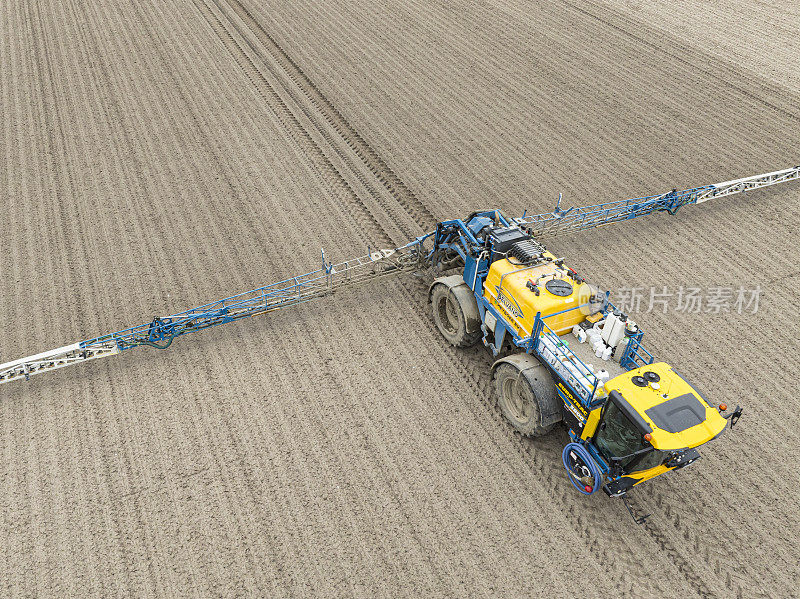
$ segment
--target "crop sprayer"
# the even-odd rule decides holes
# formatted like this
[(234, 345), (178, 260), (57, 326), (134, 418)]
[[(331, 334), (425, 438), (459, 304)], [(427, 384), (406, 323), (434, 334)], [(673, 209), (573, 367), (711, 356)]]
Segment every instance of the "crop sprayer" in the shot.
[(766, 174), (680, 191), (565, 210), (559, 204), (549, 213), (509, 219), (498, 210), (477, 211), (464, 218), (439, 222), (435, 229), (396, 249), (382, 249), (336, 265), (327, 261), (323, 251), (320, 269), (169, 316), (154, 318), (151, 322), (0, 365), (0, 384), (142, 347), (167, 348), (176, 337), (255, 315), (263, 314), (334, 293), (342, 288), (402, 272), (430, 270), (440, 274), (428, 288), (433, 319), (442, 336), (455, 347), (468, 347), (481, 341), (496, 358), (490, 370), (499, 409), (514, 428), (525, 436), (542, 436), (562, 422), (570, 438), (561, 455), (570, 481), (580, 493), (591, 495), (602, 489), (609, 497), (623, 497), (633, 487), (655, 477), (688, 466), (700, 458), (698, 447), (716, 438), (737, 422), (744, 410), (739, 406), (729, 411), (725, 402), (712, 403), (672, 366), (657, 360), (642, 344), (644, 330), (597, 289), (542, 244), (548, 238), (660, 212), (674, 214), (684, 206), (800, 179), (800, 166)]

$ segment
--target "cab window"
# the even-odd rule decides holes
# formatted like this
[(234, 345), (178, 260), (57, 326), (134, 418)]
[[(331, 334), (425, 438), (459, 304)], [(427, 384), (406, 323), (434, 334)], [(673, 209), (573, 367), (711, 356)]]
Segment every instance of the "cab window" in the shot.
[[(651, 446), (644, 441), (642, 434), (614, 403), (609, 401), (595, 439), (595, 443), (604, 457), (608, 458), (625, 456)], [(667, 455), (663, 452), (655, 449), (647, 453), (639, 456), (635, 456), (619, 463), (625, 472), (637, 471), (652, 468), (661, 464)]]

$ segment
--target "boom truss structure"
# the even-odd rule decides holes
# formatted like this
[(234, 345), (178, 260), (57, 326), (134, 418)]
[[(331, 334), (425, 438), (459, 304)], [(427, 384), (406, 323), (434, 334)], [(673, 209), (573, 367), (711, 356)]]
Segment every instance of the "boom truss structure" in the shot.
[[(144, 346), (166, 349), (176, 337), (244, 318), (266, 313), (328, 295), (340, 289), (403, 271), (419, 270), (430, 266), (432, 252), (424, 248), (424, 242), (436, 233), (431, 231), (396, 249), (369, 251), (366, 255), (337, 264), (327, 262), (323, 251), (321, 269), (168, 316), (154, 318), (151, 322), (6, 363), (0, 365), (0, 384), (20, 379), (28, 380), (29, 376), (116, 354), (135, 347)], [(538, 239), (589, 229), (662, 211), (674, 214), (680, 207), (794, 180), (800, 180), (800, 166), (779, 171), (681, 191), (674, 190), (661, 195), (604, 203), (586, 207), (562, 210), (559, 203), (553, 212), (514, 219), (513, 224), (529, 229)]]
[(681, 207), (690, 204), (698, 204), (714, 199), (763, 188), (780, 183), (800, 179), (800, 166), (783, 170), (681, 191), (673, 190), (665, 194), (604, 203), (587, 207), (562, 210), (559, 203), (553, 212), (524, 217), (515, 222), (530, 229), (535, 236), (542, 239), (564, 233), (580, 231), (663, 211), (673, 214)]
[(426, 236), (422, 236), (404, 246), (391, 250), (370, 251), (366, 255), (337, 264), (327, 262), (323, 251), (321, 268), (317, 270), (263, 287), (242, 293), (165, 317), (157, 317), (148, 323), (0, 365), (0, 384), (23, 378), (27, 380), (32, 375), (115, 354), (135, 347), (144, 346), (166, 349), (176, 337), (248, 317), (259, 315), (301, 303), (330, 294), (343, 287), (352, 286), (401, 271), (417, 269), (420, 259), (425, 257), (419, 251)]

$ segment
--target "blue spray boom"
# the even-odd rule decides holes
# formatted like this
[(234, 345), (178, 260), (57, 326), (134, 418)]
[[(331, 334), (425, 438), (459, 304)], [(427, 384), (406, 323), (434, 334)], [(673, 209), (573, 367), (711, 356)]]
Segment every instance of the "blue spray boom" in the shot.
[[(323, 252), (321, 269), (168, 316), (154, 318), (151, 322), (6, 363), (0, 365), (0, 384), (48, 371), (116, 354), (129, 349), (142, 346), (166, 349), (176, 337), (247, 317), (263, 314), (330, 294), (338, 289), (400, 272), (429, 267), (434, 251), (425, 248), (425, 241), (436, 235), (435, 231), (416, 238), (405, 245), (394, 249), (370, 251), (367, 255), (337, 264), (327, 262)], [(800, 179), (800, 166), (774, 172), (681, 191), (674, 190), (660, 195), (610, 202), (579, 208), (561, 209), (560, 200), (552, 212), (507, 220), (494, 210), (494, 217), (503, 220), (504, 224), (524, 228), (540, 239), (583, 230), (664, 211), (673, 214), (683, 206)], [(465, 227), (463, 233), (452, 245), (467, 244), (475, 240), (470, 231)]]

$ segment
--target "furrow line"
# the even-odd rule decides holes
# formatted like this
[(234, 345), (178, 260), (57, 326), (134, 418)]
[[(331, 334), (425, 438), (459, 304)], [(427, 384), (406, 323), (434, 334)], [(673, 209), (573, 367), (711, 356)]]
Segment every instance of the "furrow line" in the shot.
[(254, 32), (265, 49), (317, 112), (342, 138), (345, 143), (354, 151), (377, 180), (425, 231), (434, 226), (437, 220), (425, 203), (416, 196), (375, 150), (329, 100), (284, 49), (238, 0), (214, 0), (218, 5), (223, 2), (227, 2)]
[[(685, 65), (690, 71), (698, 71), (715, 79), (718, 84), (728, 89), (727, 93), (735, 93), (746, 97), (752, 102), (761, 104), (794, 120), (800, 120), (800, 116), (797, 112), (797, 103), (781, 98), (785, 105), (781, 106), (775, 99), (766, 99), (763, 94), (755, 93), (748, 88), (719, 78), (715, 72), (709, 68), (709, 64), (713, 64), (715, 68), (721, 69), (741, 79), (741, 73), (719, 60), (706, 54), (703, 56), (704, 62), (700, 63), (688, 56), (689, 50), (685, 44), (679, 43), (675, 49), (675, 38), (668, 38), (669, 46), (662, 40), (662, 36), (644, 37), (634, 32), (639, 25), (608, 4), (599, 5), (596, 1), (584, 2), (580, 6), (570, 0), (558, 0), (563, 4), (576, 11), (599, 22), (604, 26), (609, 27), (645, 46), (650, 47)], [(773, 84), (761, 78), (756, 88), (761, 92), (767, 92), (771, 95), (778, 95), (781, 91)], [(586, 8), (587, 3), (593, 10)]]
[[(480, 397), (493, 416), (496, 425), (502, 427), (505, 435), (512, 441), (525, 461), (545, 477), (554, 473), (557, 468), (548, 468), (534, 451), (532, 444), (528, 444), (507, 427), (494, 408), (487, 382), (485, 377), (476, 376), (475, 372), (487, 369), (487, 360), (473, 353), (468, 360), (475, 368), (467, 368), (464, 364), (463, 356), (470, 356), (469, 351), (455, 357), (452, 351), (442, 348), (450, 355), (455, 368), (464, 375), (475, 392), (476, 396)], [(286, 69), (290, 68), (294, 70), (294, 76), (289, 77), (303, 89), (306, 96), (319, 111), (321, 104), (335, 110), (303, 72), (285, 53), (243, 7), (236, 1), (240, 15), (245, 17), (262, 33), (259, 37), (262, 41), (271, 41), (282, 60), (282, 67)], [(343, 195), (352, 204), (350, 212), (354, 214), (362, 214), (361, 222), (370, 224), (369, 230), (375, 235), (386, 240), (393, 238), (365, 203), (350, 189), (351, 193)], [(594, 541), (590, 527), (573, 526), (576, 532), (586, 540), (586, 545), (600, 563), (608, 563), (612, 560), (609, 552), (600, 549), (601, 544)], [(215, 29), (225, 31), (225, 35), (219, 35), (224, 42), (226, 37), (238, 48), (238, 52), (232, 54), (247, 71), (246, 64), (250, 65), (249, 70), (259, 72), (252, 60), (233, 38), (214, 14)], [(695, 581), (703, 582), (692, 570), (690, 564), (685, 562), (676, 564), (681, 572), (689, 573), (685, 577), (701, 595), (710, 594), (704, 587), (695, 585)], [(301, 124), (274, 90), (270, 90), (282, 109), (288, 114), (288, 118), (294, 126), (302, 129)], [(401, 278), (401, 287), (410, 303), (417, 305), (419, 297), (406, 281)], [(306, 146), (313, 145), (313, 139), (305, 130), (299, 137)], [(625, 592), (628, 581), (624, 570), (620, 570), (621, 580), (619, 590)], [(347, 180), (328, 162), (328, 170), (336, 173), (345, 186)], [(346, 124), (336, 127), (328, 113), (325, 120), (339, 132)], [(630, 559), (635, 561), (636, 555), (632, 547), (625, 547)], [(572, 512), (580, 512), (581, 507), (574, 503), (568, 509)], [(556, 498), (561, 501), (569, 501), (563, 492)], [(552, 496), (558, 491), (551, 485), (547, 490)], [(317, 156), (324, 158), (324, 153), (317, 147)], [(417, 220), (417, 224), (424, 227), (428, 222)], [(583, 518), (578, 517), (569, 519), (580, 523)], [(410, 213), (415, 219), (420, 217), (411, 209)], [(262, 85), (269, 85), (261, 75)], [(321, 98), (314, 98), (314, 89)], [(430, 222), (434, 222), (433, 216), (428, 213)], [(666, 554), (672, 559), (675, 552)], [(250, 76), (251, 81), (255, 82), (254, 77)], [(421, 311), (427, 311), (420, 305)], [(369, 169), (378, 176), (374, 169)], [(247, 60), (244, 65), (242, 59)], [(231, 47), (227, 44), (230, 52)]]
[(285, 95), (284, 102), (294, 111), (311, 136), (319, 138), (318, 143), (333, 167), (350, 180), (351, 187), (361, 197), (374, 203), (386, 216), (375, 215), (393, 224), (392, 237), (396, 242), (415, 236), (421, 232), (406, 208), (391, 195), (380, 183), (374, 172), (368, 169), (359, 150), (348, 137), (342, 134), (340, 126), (326, 116), (314, 96), (303, 93), (304, 88), (292, 70), (286, 69), (265, 49), (270, 47), (271, 43), (256, 21), (245, 12), (238, 12), (222, 0), (211, 0), (226, 20), (226, 25), (235, 31), (238, 39), (247, 46), (253, 57), (276, 81), (275, 92)]
[[(326, 154), (300, 122), (296, 116), (259, 70), (253, 61), (222, 22), (218, 15), (208, 7), (204, 0), (195, 0), (195, 4), (201, 12), (226, 49), (238, 64), (277, 119), (283, 129), (297, 145), (307, 158), (308, 166), (328, 188), (335, 192), (334, 196), (347, 195), (357, 195), (346, 179), (327, 158)], [(371, 212), (360, 212), (353, 215), (365, 230), (382, 230)], [(383, 245), (395, 243), (387, 233), (379, 240)]]

